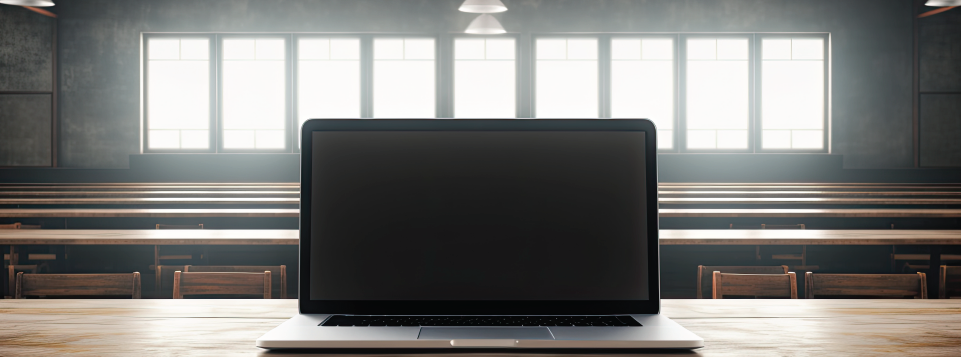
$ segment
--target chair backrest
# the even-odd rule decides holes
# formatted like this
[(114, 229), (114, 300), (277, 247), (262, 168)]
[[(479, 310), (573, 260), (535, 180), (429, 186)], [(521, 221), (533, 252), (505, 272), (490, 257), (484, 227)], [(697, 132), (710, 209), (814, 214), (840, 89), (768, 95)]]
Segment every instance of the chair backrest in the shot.
[(699, 265), (697, 279), (697, 299), (712, 298), (713, 271), (719, 271), (722, 273), (747, 274), (788, 274), (788, 266), (784, 265), (776, 266), (707, 266)]
[(958, 296), (961, 297), (961, 266), (946, 266), (942, 265), (940, 273), (939, 291), (940, 298), (945, 299)]
[(779, 297), (797, 299), (797, 291), (796, 276), (794, 272), (789, 272), (786, 274), (731, 274), (715, 271), (713, 274), (713, 299), (722, 299), (726, 296), (749, 296), (769, 298)]
[(160, 224), (156, 224), (156, 229), (203, 229), (203, 224), (189, 225), (180, 225)]
[(272, 266), (201, 266), (187, 265), (183, 267), (183, 272), (236, 272), (259, 273), (266, 271), (271, 272), (271, 276), (278, 276), (278, 279), (271, 279), (274, 280), (278, 280), (279, 298), (282, 299), (286, 299), (287, 282), (286, 265)]
[(130, 296), (134, 299), (141, 299), (141, 279), (139, 271), (129, 274), (26, 274), (19, 272), (16, 279), (15, 297), (19, 299), (25, 296)]
[(227, 272), (186, 272), (176, 271), (174, 274), (173, 299), (182, 299), (184, 295), (258, 295), (262, 294), (264, 299), (271, 299), (271, 274), (269, 270), (259, 273)]
[(927, 299), (926, 273), (907, 274), (815, 274), (808, 271), (805, 275), (805, 295), (808, 299), (823, 296), (838, 297), (842, 296), (866, 298), (901, 297), (912, 296), (916, 298)]
[(6, 224), (0, 224), (0, 229), (20, 229), (21, 227), (21, 223), (17, 222), (18, 223)]

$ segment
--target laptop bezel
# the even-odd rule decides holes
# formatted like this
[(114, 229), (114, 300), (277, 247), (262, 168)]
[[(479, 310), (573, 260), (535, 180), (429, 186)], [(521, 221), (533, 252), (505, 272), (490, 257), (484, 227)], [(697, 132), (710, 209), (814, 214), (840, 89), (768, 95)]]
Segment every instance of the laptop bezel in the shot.
[[(462, 314), (466, 315), (504, 314), (545, 315), (626, 314), (658, 314), (660, 306), (658, 210), (657, 197), (657, 148), (655, 127), (651, 121), (644, 119), (623, 119), (609, 120), (587, 119), (481, 119), (459, 120), (431, 119), (314, 119), (304, 122), (301, 131), (301, 173), (299, 269), (299, 309), (301, 314), (442, 315)], [(420, 301), (372, 300), (366, 301), (332, 300), (311, 300), (309, 295), (310, 287), (310, 234), (311, 186), (303, 183), (311, 182), (312, 146), (312, 133), (316, 131), (469, 131), (474, 130), (497, 131), (645, 131), (645, 158), (648, 234), (649, 300), (537, 301), (528, 300), (514, 301), (440, 301), (436, 300)]]

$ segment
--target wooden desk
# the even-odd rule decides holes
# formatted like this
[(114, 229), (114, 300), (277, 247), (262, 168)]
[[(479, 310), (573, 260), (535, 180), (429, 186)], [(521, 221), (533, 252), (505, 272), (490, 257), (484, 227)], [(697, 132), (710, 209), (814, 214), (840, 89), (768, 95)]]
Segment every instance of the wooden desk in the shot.
[[(660, 230), (660, 245), (961, 245), (961, 230)], [(125, 230), (87, 230), (52, 229), (48, 230), (0, 230), (0, 245), (297, 245), (299, 237), (298, 230)]]
[[(870, 355), (961, 356), (961, 300), (802, 300), (663, 300), (663, 313), (705, 339), (705, 347), (689, 353), (662, 353), (669, 356), (756, 356), (801, 355), (805, 356)], [(273, 355), (254, 346), (255, 339), (295, 314), (297, 300), (1, 300), (0, 311), (4, 323), (0, 325), (0, 353), (6, 356), (94, 355)]]
[[(909, 208), (905, 209), (659, 209), (659, 217), (680, 217), (687, 218), (704, 217), (723, 218), (744, 217), (767, 218), (779, 217), (784, 218), (954, 218), (961, 217), (961, 209), (916, 209)], [(262, 208), (258, 209), (154, 209), (132, 208), (96, 209), (86, 208), (66, 209), (60, 208), (40, 209), (0, 208), (0, 218), (83, 218), (106, 217), (163, 217), (168, 218), (189, 217), (299, 217), (299, 209)]]

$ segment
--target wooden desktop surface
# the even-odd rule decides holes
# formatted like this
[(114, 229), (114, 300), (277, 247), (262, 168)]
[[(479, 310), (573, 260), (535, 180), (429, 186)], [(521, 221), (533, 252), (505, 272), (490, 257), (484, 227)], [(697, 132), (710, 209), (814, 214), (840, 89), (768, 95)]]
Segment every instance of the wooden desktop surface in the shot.
[[(1, 208), (0, 218), (71, 218), (128, 217), (181, 218), (216, 217), (276, 218), (281, 217), (299, 218), (299, 209), (269, 208), (228, 209), (221, 208), (194, 209), (111, 208)], [(740, 217), (769, 218), (779, 217), (791, 218), (961, 218), (961, 209), (932, 209), (916, 208), (890, 209), (861, 209), (851, 208), (829, 209), (772, 209), (762, 208), (748, 209), (741, 208), (737, 209), (659, 209), (659, 217), (672, 217), (690, 218), (699, 217), (728, 218)]]
[[(662, 312), (704, 339), (705, 347), (690, 352), (643, 354), (676, 356), (961, 356), (961, 300), (799, 300), (662, 300)], [(297, 312), (297, 300), (9, 300), (0, 300), (0, 355), (17, 356), (91, 355), (262, 356), (276, 355), (254, 347), (254, 340)], [(543, 356), (548, 354), (539, 353), (518, 356)], [(285, 356), (310, 354), (279, 354)]]
[[(298, 245), (299, 230), (258, 230), (254, 229), (240, 230), (157, 230), (153, 229), (131, 230), (78, 230), (68, 229), (32, 230), (23, 229), (19, 230), (0, 230), (0, 245)], [(961, 245), (961, 230), (660, 230), (660, 245)]]

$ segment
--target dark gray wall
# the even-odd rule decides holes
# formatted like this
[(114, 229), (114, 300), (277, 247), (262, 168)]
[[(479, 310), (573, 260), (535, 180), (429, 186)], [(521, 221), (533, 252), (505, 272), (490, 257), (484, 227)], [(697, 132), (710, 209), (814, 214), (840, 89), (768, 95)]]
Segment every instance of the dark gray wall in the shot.
[(961, 167), (961, 10), (957, 9), (919, 20), (920, 100), (919, 120), (920, 130), (920, 163), (922, 167)]
[(51, 166), (51, 148), (52, 94), (13, 94), (10, 92), (51, 92), (53, 88), (53, 50), (54, 20), (19, 7), (0, 5), (0, 166)]
[[(510, 32), (528, 33), (567, 32), (828, 32), (832, 33), (833, 79), (833, 152), (843, 154), (846, 168), (900, 168), (913, 166), (912, 116), (912, 4), (903, 0), (504, 0), (510, 11), (496, 15)], [(121, 168), (128, 166), (128, 155), (140, 151), (139, 87), (140, 83), (140, 32), (405, 32), (460, 33), (476, 15), (457, 12), (461, 0), (76, 0), (57, 3), (60, 19), (62, 143), (61, 161), (64, 166)]]

